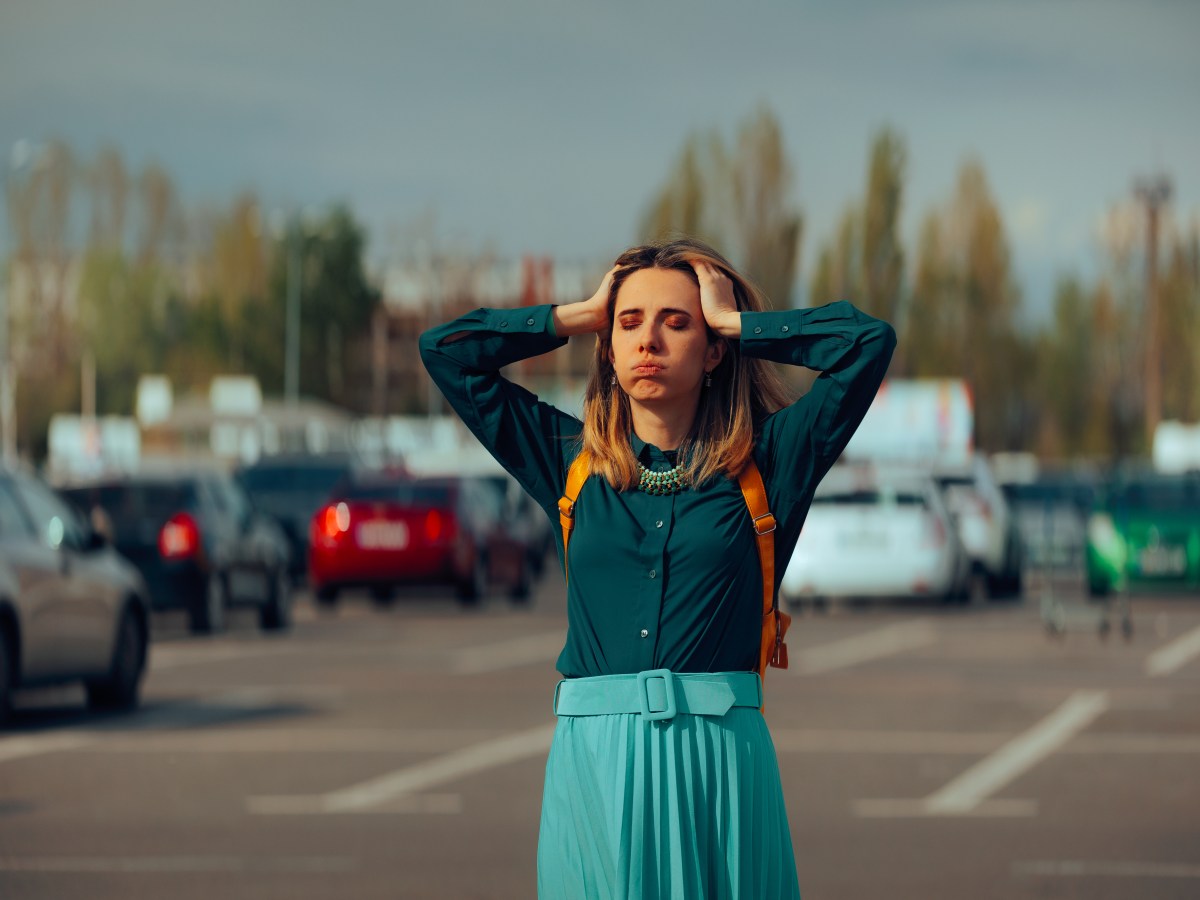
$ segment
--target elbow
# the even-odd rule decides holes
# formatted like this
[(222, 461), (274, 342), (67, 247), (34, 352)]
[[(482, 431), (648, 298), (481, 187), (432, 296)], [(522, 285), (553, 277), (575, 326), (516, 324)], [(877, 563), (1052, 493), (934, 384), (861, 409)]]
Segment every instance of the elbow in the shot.
[(421, 334), (418, 339), (418, 348), (421, 360), (428, 370), (432, 361), (438, 353), (438, 337), (437, 333), (439, 329), (435, 328), (426, 331)]
[(888, 354), (890, 355), (897, 345), (898, 340), (895, 328), (888, 322), (880, 320), (880, 341), (886, 348)]

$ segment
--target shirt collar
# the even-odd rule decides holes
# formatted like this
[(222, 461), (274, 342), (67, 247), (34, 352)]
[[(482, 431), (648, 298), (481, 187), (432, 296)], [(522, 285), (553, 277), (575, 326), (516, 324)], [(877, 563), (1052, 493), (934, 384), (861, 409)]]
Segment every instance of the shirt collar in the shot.
[(649, 445), (637, 436), (637, 435), (631, 428), (630, 435), (630, 442), (634, 455), (639, 459), (643, 459), (643, 454)]
[(659, 448), (644, 441), (631, 429), (629, 436), (630, 444), (635, 456), (643, 465), (650, 466), (656, 463), (660, 463), (670, 466), (672, 462), (672, 458)]

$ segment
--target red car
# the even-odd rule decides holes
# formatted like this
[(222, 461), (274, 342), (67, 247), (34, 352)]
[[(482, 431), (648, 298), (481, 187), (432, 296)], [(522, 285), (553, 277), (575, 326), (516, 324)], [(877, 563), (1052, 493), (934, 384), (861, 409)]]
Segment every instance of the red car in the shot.
[(311, 519), (309, 543), (309, 578), (319, 604), (333, 605), (342, 589), (368, 587), (378, 601), (390, 600), (396, 588), (403, 585), (450, 585), (464, 604), (479, 602), (492, 586), (503, 586), (515, 600), (528, 599), (533, 576), (529, 549), (505, 527), (501, 498), (483, 480), (471, 477), (414, 478), (374, 473), (360, 475), (338, 487)]

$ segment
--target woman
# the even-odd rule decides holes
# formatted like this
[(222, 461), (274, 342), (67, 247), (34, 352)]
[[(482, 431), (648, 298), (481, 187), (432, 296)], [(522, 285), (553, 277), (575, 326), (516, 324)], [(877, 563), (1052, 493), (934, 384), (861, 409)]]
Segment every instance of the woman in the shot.
[[(894, 330), (843, 302), (802, 310), (766, 312), (763, 296), (714, 250), (692, 239), (636, 247), (622, 254), (590, 300), (564, 305), (476, 311), (422, 335), (422, 356), (432, 377), (475, 435), (555, 520), (572, 462), (585, 450), (590, 474), (577, 496), (568, 555), (568, 633), (556, 667), (564, 677), (554, 696), (558, 722), (547, 766), (538, 854), (539, 896), (547, 900), (685, 898), (768, 900), (799, 897), (794, 859), (775, 753), (760, 710), (759, 658), (763, 586), (755, 533), (737, 477), (750, 460), (762, 473), (775, 522), (776, 585), (797, 538), (817, 484), (843, 449), (881, 384), (895, 343)], [(596, 347), (581, 422), (500, 376), (502, 367), (595, 333)], [(822, 372), (809, 392), (790, 406), (767, 360), (805, 366)]]

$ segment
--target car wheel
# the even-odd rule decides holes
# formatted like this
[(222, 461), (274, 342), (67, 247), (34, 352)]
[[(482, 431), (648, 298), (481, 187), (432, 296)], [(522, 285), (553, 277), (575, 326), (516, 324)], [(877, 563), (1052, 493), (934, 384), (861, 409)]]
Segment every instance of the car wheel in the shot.
[(457, 595), (461, 605), (466, 606), (476, 605), (482, 601), (486, 593), (487, 587), (487, 571), (486, 560), (481, 552), (476, 552), (468, 578), (457, 585)]
[(11, 692), (15, 677), (14, 669), (16, 658), (10, 643), (12, 639), (8, 630), (0, 626), (0, 726), (4, 725), (9, 718), (11, 703)]
[(288, 629), (292, 623), (292, 596), (291, 579), (286, 567), (282, 567), (273, 574), (269, 598), (259, 613), (260, 628), (265, 631), (279, 631)]
[(88, 706), (99, 709), (125, 710), (135, 708), (139, 700), (140, 685), (146, 662), (148, 639), (146, 630), (139, 618), (129, 607), (122, 613), (108, 676), (102, 679), (87, 681), (86, 686)]
[(208, 578), (204, 592), (196, 606), (191, 609), (190, 629), (193, 633), (204, 634), (218, 633), (223, 629), (226, 600), (226, 590), (224, 580), (220, 573), (213, 572)]
[(316, 590), (315, 596), (318, 606), (327, 610), (332, 610), (337, 606), (338, 600), (338, 589), (331, 587), (322, 587)]
[(389, 585), (378, 585), (371, 588), (370, 592), (373, 603), (379, 607), (389, 607), (393, 604), (395, 597), (393, 588)]

